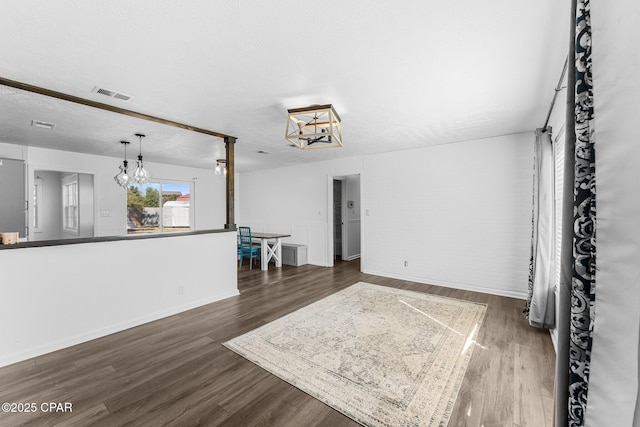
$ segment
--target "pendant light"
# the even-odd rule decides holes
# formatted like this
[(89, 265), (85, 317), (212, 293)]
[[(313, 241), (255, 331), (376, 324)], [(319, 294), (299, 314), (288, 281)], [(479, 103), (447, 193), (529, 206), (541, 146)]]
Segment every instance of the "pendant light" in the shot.
[(224, 159), (219, 159), (216, 161), (215, 174), (216, 175), (222, 175), (222, 174), (226, 175), (227, 173), (226, 160)]
[(143, 161), (143, 157), (141, 153), (141, 142), (145, 135), (143, 134), (137, 133), (135, 134), (139, 139), (139, 145), (140, 149), (138, 157), (137, 164), (136, 168), (133, 174), (133, 181), (138, 184), (144, 184), (148, 182), (151, 177), (150, 172), (144, 168)]
[(119, 166), (120, 171), (114, 178), (115, 182), (122, 187), (126, 189), (131, 181), (131, 178), (128, 173), (128, 163), (126, 153), (126, 148), (129, 143), (128, 141), (121, 141), (121, 144), (124, 145), (125, 150), (125, 154), (123, 164)]

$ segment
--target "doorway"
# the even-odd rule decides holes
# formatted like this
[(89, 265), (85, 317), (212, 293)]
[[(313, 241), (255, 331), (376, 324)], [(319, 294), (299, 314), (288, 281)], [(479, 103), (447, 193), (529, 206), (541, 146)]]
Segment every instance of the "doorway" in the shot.
[(338, 179), (334, 179), (333, 184), (333, 194), (334, 236), (334, 260), (341, 260), (343, 254), (342, 247), (342, 243), (343, 225), (344, 227), (342, 212), (343, 208), (342, 197), (344, 180)]
[(329, 202), (331, 215), (329, 215), (329, 240), (328, 244), (329, 254), (328, 260), (331, 267), (337, 260), (348, 261), (359, 258), (361, 254), (360, 181), (360, 174), (350, 174), (330, 177), (329, 188)]
[(94, 193), (93, 174), (45, 170), (35, 170), (33, 177), (33, 198), (31, 204), (32, 208), (30, 241), (58, 240), (63, 239), (94, 237)]

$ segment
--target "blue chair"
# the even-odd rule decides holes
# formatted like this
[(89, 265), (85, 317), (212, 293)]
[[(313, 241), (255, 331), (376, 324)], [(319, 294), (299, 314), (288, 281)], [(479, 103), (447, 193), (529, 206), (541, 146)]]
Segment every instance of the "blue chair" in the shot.
[(242, 266), (243, 258), (248, 257), (250, 261), (250, 269), (252, 269), (253, 259), (260, 258), (261, 256), (261, 248), (258, 246), (254, 246), (253, 244), (250, 227), (239, 227), (238, 229), (240, 242), (238, 249), (240, 263), (240, 267)]

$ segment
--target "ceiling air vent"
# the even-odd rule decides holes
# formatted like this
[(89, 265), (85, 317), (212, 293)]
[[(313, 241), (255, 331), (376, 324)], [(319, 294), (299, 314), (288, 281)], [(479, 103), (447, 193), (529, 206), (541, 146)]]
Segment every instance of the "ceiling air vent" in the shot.
[(52, 130), (55, 128), (55, 124), (47, 122), (36, 120), (32, 120), (31, 122), (31, 126), (34, 127), (43, 129)]
[(125, 101), (131, 100), (131, 96), (121, 93), (107, 89), (96, 86), (96, 87), (93, 88), (92, 92), (95, 93), (101, 94), (107, 96)]
[(121, 100), (127, 101), (132, 97), (127, 95), (119, 93), (115, 93), (113, 96), (113, 97)]

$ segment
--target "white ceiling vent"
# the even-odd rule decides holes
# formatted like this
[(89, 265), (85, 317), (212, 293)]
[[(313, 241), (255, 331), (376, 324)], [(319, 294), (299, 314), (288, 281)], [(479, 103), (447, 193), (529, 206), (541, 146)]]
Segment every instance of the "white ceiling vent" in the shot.
[(37, 120), (32, 120), (31, 122), (31, 126), (34, 127), (44, 129), (52, 130), (55, 128), (55, 124), (53, 123), (46, 122)]
[(131, 98), (131, 96), (114, 91), (96, 86), (92, 90), (93, 93), (97, 93), (100, 94), (125, 101), (129, 101)]

